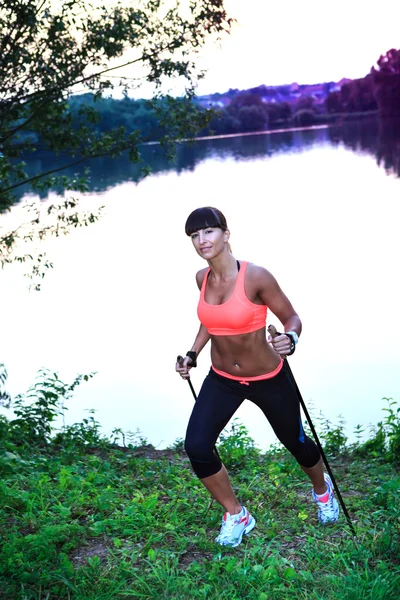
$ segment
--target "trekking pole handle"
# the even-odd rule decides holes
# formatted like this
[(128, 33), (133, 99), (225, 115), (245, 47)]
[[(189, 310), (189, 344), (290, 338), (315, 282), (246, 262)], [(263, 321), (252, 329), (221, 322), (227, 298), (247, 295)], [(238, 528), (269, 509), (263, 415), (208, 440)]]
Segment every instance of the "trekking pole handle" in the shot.
[[(273, 326), (272, 324), (267, 327), (269, 333), (273, 339), (278, 336), (281, 335), (285, 335), (280, 333), (279, 333), (274, 325)], [(285, 354), (283, 357), (282, 355), (283, 360), (286, 360), (287, 356)]]
[[(180, 355), (177, 356), (177, 361), (180, 366), (183, 366), (184, 361), (184, 357), (183, 357)], [(194, 366), (190, 364), (187, 366), (191, 367)]]
[(271, 324), (271, 325), (268, 326), (268, 331), (272, 338), (274, 338), (279, 334), (275, 326)]
[[(197, 396), (190, 379), (190, 374), (187, 379), (187, 381), (191, 390), (193, 396), (196, 402), (197, 399)], [(180, 355), (177, 356), (177, 361), (180, 366), (182, 366), (184, 361), (184, 358)]]

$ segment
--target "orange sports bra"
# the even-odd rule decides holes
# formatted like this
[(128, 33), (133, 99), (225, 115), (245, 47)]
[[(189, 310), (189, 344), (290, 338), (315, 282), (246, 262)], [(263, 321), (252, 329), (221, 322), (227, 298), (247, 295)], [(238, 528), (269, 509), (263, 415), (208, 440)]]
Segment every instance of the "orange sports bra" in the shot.
[(241, 267), (238, 274), (232, 296), (225, 303), (218, 305), (214, 305), (208, 304), (205, 300), (205, 291), (210, 269), (208, 269), (203, 280), (197, 311), (200, 321), (207, 329), (210, 334), (215, 336), (243, 334), (253, 332), (266, 326), (267, 306), (253, 303), (248, 299), (245, 293), (244, 283), (248, 262), (243, 261), (239, 263)]

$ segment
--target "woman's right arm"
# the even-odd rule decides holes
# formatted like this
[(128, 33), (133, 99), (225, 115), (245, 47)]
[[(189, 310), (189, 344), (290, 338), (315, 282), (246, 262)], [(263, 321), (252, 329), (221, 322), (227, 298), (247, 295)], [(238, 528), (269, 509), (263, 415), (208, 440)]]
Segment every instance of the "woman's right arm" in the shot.
[(191, 349), (189, 350), (196, 352), (197, 356), (198, 356), (204, 347), (210, 339), (211, 336), (205, 326), (201, 324), (193, 345)]
[[(198, 333), (192, 346), (190, 351), (196, 352), (197, 357), (198, 356), (211, 337), (207, 329), (201, 323)], [(176, 362), (176, 370), (182, 378), (187, 379), (190, 377), (189, 372), (192, 367), (191, 364), (192, 362), (189, 356), (185, 356), (182, 363)]]
[[(197, 356), (198, 356), (204, 347), (209, 341), (211, 336), (205, 326), (201, 324), (198, 332), (190, 351), (195, 352)], [(176, 371), (185, 379), (189, 378), (189, 372), (192, 367), (190, 357), (185, 356), (182, 363), (176, 363)], [(200, 290), (205, 275), (208, 269), (203, 269), (196, 274), (196, 282)]]

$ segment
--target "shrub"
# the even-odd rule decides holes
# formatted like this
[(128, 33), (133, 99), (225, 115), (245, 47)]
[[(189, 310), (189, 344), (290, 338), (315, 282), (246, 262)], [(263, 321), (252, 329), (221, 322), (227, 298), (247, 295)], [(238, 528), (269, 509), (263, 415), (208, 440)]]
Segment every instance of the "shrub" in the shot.
[(65, 400), (69, 399), (78, 385), (83, 381), (87, 381), (95, 374), (78, 375), (71, 384), (66, 384), (60, 380), (57, 373), (53, 373), (47, 369), (41, 369), (37, 374), (36, 381), (25, 394), (20, 394), (16, 397), (13, 408), (16, 418), (8, 422), (6, 439), (17, 446), (44, 446), (49, 443), (53, 429), (54, 422), (67, 409), (64, 405)]
[(218, 449), (221, 459), (227, 468), (234, 469), (240, 469), (249, 464), (249, 461), (260, 458), (260, 451), (257, 449), (253, 440), (249, 435), (247, 428), (236, 418), (232, 422), (230, 429), (224, 429), (220, 436), (220, 443)]
[(373, 436), (354, 450), (360, 455), (365, 456), (370, 455), (374, 457), (380, 457), (388, 461), (396, 464), (400, 464), (400, 407), (397, 406), (398, 403), (391, 398), (382, 398), (388, 405), (382, 409), (386, 414), (384, 418), (378, 423), (377, 427), (373, 429)]

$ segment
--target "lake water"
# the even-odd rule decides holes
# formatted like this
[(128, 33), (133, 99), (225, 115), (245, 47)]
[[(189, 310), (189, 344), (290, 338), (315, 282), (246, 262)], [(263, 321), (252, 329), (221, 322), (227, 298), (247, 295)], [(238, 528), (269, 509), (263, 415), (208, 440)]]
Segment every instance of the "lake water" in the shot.
[[(188, 385), (174, 373), (176, 354), (186, 354), (198, 329), (196, 271), (205, 265), (184, 233), (185, 218), (196, 206), (215, 205), (225, 213), (231, 232), (234, 257), (266, 266), (276, 277), (303, 320), (303, 335), (290, 364), (304, 399), (316, 417), (321, 412), (335, 423), (342, 414), (350, 437), (356, 424), (375, 424), (382, 418), (383, 396), (400, 400), (400, 353), (398, 311), (400, 301), (398, 256), (400, 211), (399, 136), (386, 138), (380, 125), (364, 123), (332, 128), (210, 140), (179, 146), (175, 165), (168, 165), (156, 145), (143, 150), (153, 166), (153, 174), (139, 182), (136, 168), (123, 159), (93, 163), (92, 190), (83, 196), (86, 207), (105, 204), (104, 216), (97, 224), (43, 244), (55, 266), (43, 281), (41, 293), (29, 292), (18, 266), (2, 271), (2, 350), (0, 358), (9, 369), (8, 389), (14, 395), (27, 389), (40, 366), (48, 367), (66, 378), (96, 370), (97, 376), (81, 386), (69, 402), (66, 423), (77, 422), (93, 408), (106, 433), (117, 427), (129, 432), (138, 429), (159, 449), (184, 436), (193, 401)], [(237, 414), (259, 446), (265, 449), (275, 438), (258, 409), (246, 401)], [(198, 389), (210, 366), (209, 350), (206, 346), (192, 375), (193, 386)], [(21, 216), (20, 205), (0, 218), (2, 227)], [(52, 162), (43, 156), (29, 166), (34, 171)], [(271, 313), (267, 322), (280, 325)], [(41, 201), (55, 201), (54, 194)]]

